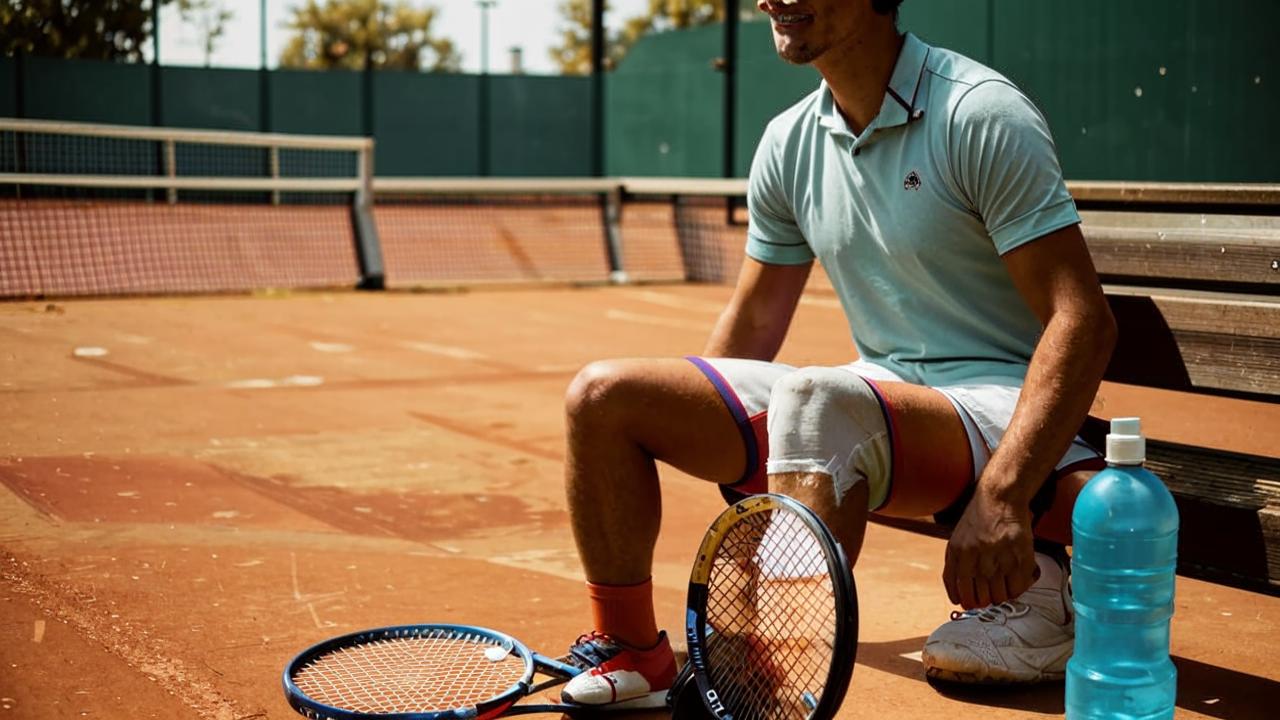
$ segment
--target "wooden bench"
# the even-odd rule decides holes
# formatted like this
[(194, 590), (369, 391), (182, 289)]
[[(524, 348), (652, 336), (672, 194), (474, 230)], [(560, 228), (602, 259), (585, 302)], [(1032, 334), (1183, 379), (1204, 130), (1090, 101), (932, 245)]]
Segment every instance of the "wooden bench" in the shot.
[[(1084, 233), (1120, 328), (1120, 339), (1105, 377), (1109, 382), (1280, 404), (1280, 186), (1125, 183), (1070, 183), (1082, 216)], [(1179, 547), (1179, 574), (1280, 595), (1280, 445), (1269, 457), (1151, 439), (1148, 444), (1148, 467), (1165, 481), (1178, 503), (1182, 524)]]

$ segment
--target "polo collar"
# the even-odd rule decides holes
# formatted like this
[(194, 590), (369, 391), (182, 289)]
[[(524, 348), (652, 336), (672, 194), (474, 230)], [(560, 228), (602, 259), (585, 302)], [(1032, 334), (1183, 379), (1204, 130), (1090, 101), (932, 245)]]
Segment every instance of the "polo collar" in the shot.
[[(909, 121), (923, 116), (923, 78), (930, 47), (909, 31), (905, 37), (885, 94), (880, 111), (866, 130), (887, 128), (905, 124)], [(822, 125), (833, 130), (848, 132), (848, 125), (838, 111), (829, 86), (823, 80), (820, 91), (820, 100), (815, 110)]]
[(925, 68), (930, 47), (911, 33), (906, 33), (903, 45), (888, 86), (880, 112), (878, 126), (882, 128), (906, 124), (908, 121), (922, 116), (924, 99), (921, 95)]

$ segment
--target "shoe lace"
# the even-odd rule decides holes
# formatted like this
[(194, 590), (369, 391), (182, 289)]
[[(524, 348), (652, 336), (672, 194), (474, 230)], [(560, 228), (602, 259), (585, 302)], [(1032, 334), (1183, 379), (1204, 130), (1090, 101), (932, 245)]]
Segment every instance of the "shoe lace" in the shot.
[(1015, 600), (964, 611), (952, 611), (950, 620), (955, 621), (964, 619), (975, 618), (980, 622), (995, 622), (1004, 623), (1010, 618), (1019, 617), (1029, 612), (1030, 608), (1027, 604)]
[(591, 631), (581, 635), (575, 640), (574, 645), (599, 641), (609, 643), (613, 642), (611, 637), (607, 634), (596, 630)]
[(621, 648), (612, 637), (604, 633), (593, 630), (578, 637), (565, 658), (571, 663), (583, 668), (589, 668), (598, 666), (617, 655)]

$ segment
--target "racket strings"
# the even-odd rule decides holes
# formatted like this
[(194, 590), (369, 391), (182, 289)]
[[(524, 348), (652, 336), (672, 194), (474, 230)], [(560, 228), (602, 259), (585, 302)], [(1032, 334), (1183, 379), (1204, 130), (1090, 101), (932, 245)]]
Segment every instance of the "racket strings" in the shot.
[(440, 630), (427, 632), (393, 635), (323, 654), (294, 673), (292, 680), (304, 694), (313, 700), (339, 709), (363, 713), (427, 712), (474, 706), (507, 691), (523, 677), (526, 667), (523, 660), (489, 638)]
[(799, 518), (788, 512), (775, 511), (751, 516), (737, 523), (721, 542), (707, 586), (708, 660), (712, 681), (727, 709), (739, 720), (806, 718), (822, 695), (834, 652), (833, 643), (836, 631), (835, 594), (822, 544)]

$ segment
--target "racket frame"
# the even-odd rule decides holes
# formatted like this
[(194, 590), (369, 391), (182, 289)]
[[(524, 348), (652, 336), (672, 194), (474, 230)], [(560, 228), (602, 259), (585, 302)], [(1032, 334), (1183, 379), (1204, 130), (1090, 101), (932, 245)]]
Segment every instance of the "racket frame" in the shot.
[(821, 544), (832, 584), (836, 609), (835, 628), (835, 645), (822, 696), (806, 720), (830, 720), (841, 705), (847, 690), (856, 658), (858, 634), (858, 608), (856, 588), (845, 552), (824, 522), (806, 505), (787, 496), (765, 493), (747, 497), (733, 504), (718, 516), (705, 534), (691, 573), (686, 614), (686, 635), (688, 655), (703, 703), (710, 714), (719, 720), (733, 720), (733, 716), (724, 705), (711, 681), (707, 660), (706, 633), (706, 614), (707, 588), (717, 552), (730, 531), (739, 521), (756, 514), (778, 510), (791, 512), (801, 520)]
[[(565, 681), (580, 673), (581, 669), (531, 651), (526, 645), (506, 633), (478, 626), (447, 624), (418, 624), (373, 628), (328, 639), (302, 651), (291, 660), (282, 673), (282, 682), (286, 698), (293, 709), (305, 717), (315, 720), (471, 720), (537, 712), (572, 712), (579, 709), (573, 706), (550, 704), (515, 706), (518, 701), (532, 693)], [(293, 681), (293, 675), (321, 656), (342, 648), (354, 647), (376, 641), (407, 637), (420, 637), (434, 631), (477, 636), (490, 641), (520, 658), (524, 665), (522, 676), (511, 687), (475, 706), (419, 712), (385, 713), (365, 713), (337, 708), (311, 699)], [(539, 672), (551, 676), (553, 680), (535, 684), (532, 678)]]

